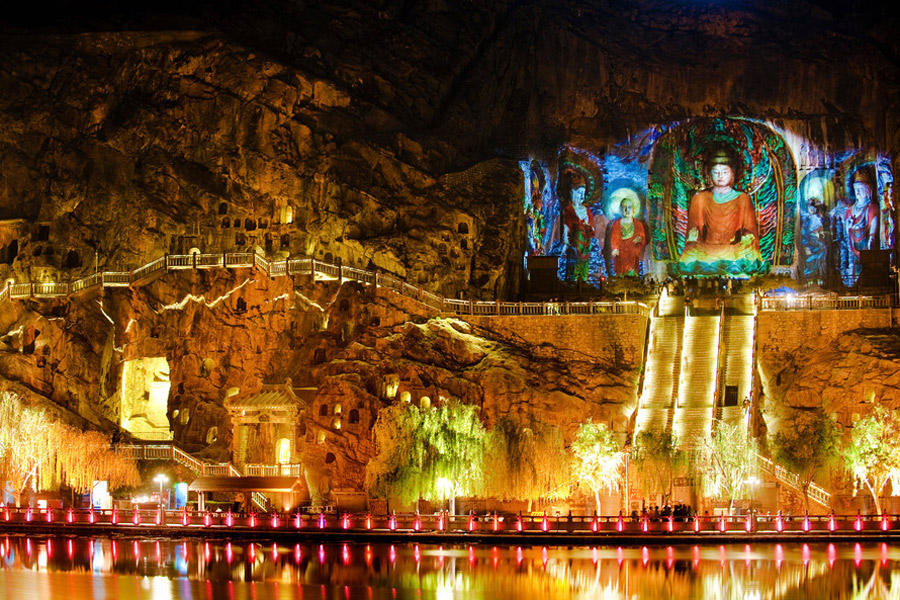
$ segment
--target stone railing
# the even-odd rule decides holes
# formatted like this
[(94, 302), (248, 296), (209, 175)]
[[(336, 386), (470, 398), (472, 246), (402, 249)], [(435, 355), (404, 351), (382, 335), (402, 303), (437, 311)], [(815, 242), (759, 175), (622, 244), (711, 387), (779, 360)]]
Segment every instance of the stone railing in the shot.
[(143, 442), (171, 442), (173, 439), (173, 431), (151, 431), (149, 432), (130, 432), (134, 439)]
[(775, 297), (760, 297), (760, 311), (823, 310), (856, 309), (877, 308), (892, 308), (892, 295), (870, 296), (839, 296), (824, 294), (812, 294), (808, 295), (790, 295)]
[(392, 290), (437, 311), (441, 314), (495, 316), (629, 314), (650, 315), (651, 309), (646, 303), (632, 301), (584, 302), (525, 302), (471, 301), (450, 299), (409, 284), (395, 277), (352, 267), (333, 264), (310, 258), (291, 259), (271, 261), (255, 253), (206, 254), (196, 253), (187, 255), (166, 255), (133, 270), (125, 271), (104, 271), (67, 283), (11, 283), (0, 289), (0, 302), (16, 299), (65, 297), (95, 287), (127, 287), (163, 271), (221, 268), (256, 268), (272, 277), (295, 275), (310, 275), (317, 280), (355, 281)]
[[(296, 466), (297, 475), (293, 471), (288, 473), (242, 473), (230, 463), (211, 463), (200, 460), (173, 444), (116, 444), (115, 451), (135, 460), (173, 460), (187, 467), (199, 475), (206, 476), (221, 476), (238, 477), (254, 475), (273, 475), (300, 476), (299, 465), (253, 465), (257, 467), (268, 467), (275, 469), (283, 466), (292, 467)], [(262, 493), (254, 491), (251, 496), (253, 501), (261, 510), (267, 510), (269, 503), (268, 498)]]
[(452, 541), (486, 543), (493, 535), (498, 544), (510, 544), (513, 535), (531, 543), (543, 542), (573, 545), (600, 545), (612, 543), (639, 545), (645, 540), (667, 543), (735, 543), (742, 540), (772, 543), (778, 538), (788, 541), (815, 539), (820, 542), (841, 542), (896, 540), (900, 537), (900, 514), (873, 515), (833, 514), (820, 516), (776, 514), (730, 515), (655, 518), (606, 515), (601, 516), (532, 514), (502, 515), (497, 513), (452, 515), (444, 512), (422, 515), (417, 513), (381, 514), (344, 512), (338, 507), (300, 507), (286, 513), (252, 511), (248, 514), (187, 509), (142, 508), (136, 504), (121, 504), (107, 510), (60, 508), (0, 507), (0, 531), (6, 535), (30, 530), (39, 535), (48, 533), (48, 523), (65, 529), (67, 535), (108, 534), (170, 536), (206, 536), (208, 531), (218, 530), (217, 537), (230, 536), (231, 531), (295, 541), (298, 537), (327, 540), (337, 534), (355, 539), (379, 542), (406, 540), (410, 542), (421, 541), (422, 534)]
[(302, 464), (295, 463), (293, 464), (244, 464), (244, 472), (246, 476), (279, 476), (302, 477)]
[[(767, 458), (758, 454), (756, 456), (763, 471), (773, 476), (778, 480), (793, 488), (798, 492), (803, 493), (802, 483), (800, 477), (796, 474), (788, 470)], [(832, 505), (832, 494), (811, 481), (807, 491), (809, 498), (826, 508), (831, 509)]]
[[(392, 276), (347, 266), (333, 264), (310, 258), (291, 259), (271, 261), (256, 253), (237, 253), (207, 254), (196, 253), (185, 255), (166, 255), (135, 269), (127, 271), (104, 271), (67, 283), (11, 283), (0, 289), (0, 303), (13, 299), (65, 297), (94, 287), (128, 287), (161, 271), (222, 268), (256, 268), (272, 277), (299, 275), (310, 275), (317, 280), (355, 281), (392, 290), (437, 311), (441, 314), (483, 316), (548, 316), (614, 314), (637, 314), (649, 316), (652, 310), (646, 303), (631, 301), (567, 302), (517, 302), (460, 300), (444, 297), (412, 285)], [(759, 309), (764, 311), (817, 310), (887, 308), (892, 307), (892, 296), (839, 296), (820, 294), (816, 295), (794, 295), (759, 298)]]

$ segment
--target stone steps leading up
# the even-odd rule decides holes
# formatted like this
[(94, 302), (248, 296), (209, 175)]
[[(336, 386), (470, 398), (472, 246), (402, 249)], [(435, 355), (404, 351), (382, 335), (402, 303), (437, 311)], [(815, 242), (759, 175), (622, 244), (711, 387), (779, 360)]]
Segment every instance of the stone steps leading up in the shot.
[(646, 371), (635, 427), (636, 433), (646, 430), (669, 431), (671, 427), (672, 410), (677, 389), (684, 322), (682, 315), (672, 317), (657, 317), (652, 320)]
[(686, 408), (701, 407), (712, 407), (714, 403), (719, 340), (719, 316), (685, 317), (683, 346), (680, 370), (682, 374), (679, 385), (677, 406)]
[(711, 434), (713, 415), (713, 407), (703, 407), (699, 408), (677, 408), (674, 415), (673, 430), (678, 442), (679, 447), (686, 448), (694, 448), (699, 446), (704, 438), (708, 438)]

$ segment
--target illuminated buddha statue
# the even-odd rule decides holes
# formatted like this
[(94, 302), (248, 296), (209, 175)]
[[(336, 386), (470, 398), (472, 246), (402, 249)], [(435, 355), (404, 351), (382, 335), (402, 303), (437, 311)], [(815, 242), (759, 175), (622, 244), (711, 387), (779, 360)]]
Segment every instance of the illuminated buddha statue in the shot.
[(848, 273), (844, 273), (847, 285), (853, 285), (861, 272), (860, 251), (878, 248), (877, 234), (879, 226), (878, 221), (879, 210), (873, 201), (873, 182), (868, 170), (860, 169), (853, 176), (853, 183), (854, 203), (845, 209), (844, 222), (847, 239), (850, 247)]
[(749, 195), (734, 188), (736, 160), (725, 150), (721, 149), (712, 154), (708, 166), (712, 187), (696, 193), (691, 199), (688, 212), (687, 233), (684, 249), (679, 260), (679, 270), (686, 274), (703, 274), (718, 275), (722, 274), (745, 275), (763, 271), (765, 267), (761, 259), (755, 210)]
[(648, 237), (643, 223), (636, 216), (637, 195), (631, 190), (618, 190), (611, 195), (615, 200), (617, 195), (621, 198), (619, 206), (620, 206), (621, 217), (615, 220), (610, 226), (610, 243), (613, 268), (614, 275), (640, 275), (640, 263)]

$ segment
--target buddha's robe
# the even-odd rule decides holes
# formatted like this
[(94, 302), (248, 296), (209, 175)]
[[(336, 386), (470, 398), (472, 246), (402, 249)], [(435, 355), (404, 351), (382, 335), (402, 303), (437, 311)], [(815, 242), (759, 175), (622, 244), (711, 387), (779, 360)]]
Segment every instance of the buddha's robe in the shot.
[(760, 261), (760, 255), (757, 224), (754, 207), (748, 194), (735, 190), (721, 195), (715, 194), (710, 190), (703, 190), (692, 197), (689, 209), (687, 229), (688, 233), (696, 227), (698, 234), (698, 240), (686, 242), (680, 260), (681, 264), (699, 261), (710, 263), (721, 261)]
[(643, 223), (638, 220), (633, 220), (629, 223), (621, 217), (613, 222), (610, 233), (610, 245), (613, 250), (618, 250), (618, 254), (612, 256), (615, 275), (625, 275), (630, 274), (639, 275), (639, 262), (642, 257), (643, 251), (647, 243), (647, 235)]

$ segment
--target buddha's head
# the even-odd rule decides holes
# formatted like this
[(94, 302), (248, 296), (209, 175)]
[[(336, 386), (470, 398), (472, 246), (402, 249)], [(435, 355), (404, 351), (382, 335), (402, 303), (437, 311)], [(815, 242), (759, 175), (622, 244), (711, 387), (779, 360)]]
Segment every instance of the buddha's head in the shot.
[(714, 187), (733, 187), (739, 175), (739, 166), (738, 162), (732, 154), (725, 147), (720, 147), (712, 152), (708, 161), (708, 165), (710, 178)]
[(576, 173), (571, 176), (570, 183), (570, 187), (571, 201), (573, 205), (577, 206), (582, 204), (585, 198), (586, 192), (586, 183), (582, 175)]
[(853, 176), (853, 190), (856, 201), (859, 204), (867, 204), (871, 201), (872, 195), (872, 183), (870, 175), (866, 170), (860, 169)]
[(615, 214), (616, 210), (622, 217), (631, 218), (639, 216), (640, 212), (640, 200), (636, 192), (629, 187), (620, 187), (611, 193), (609, 203), (609, 207)]

